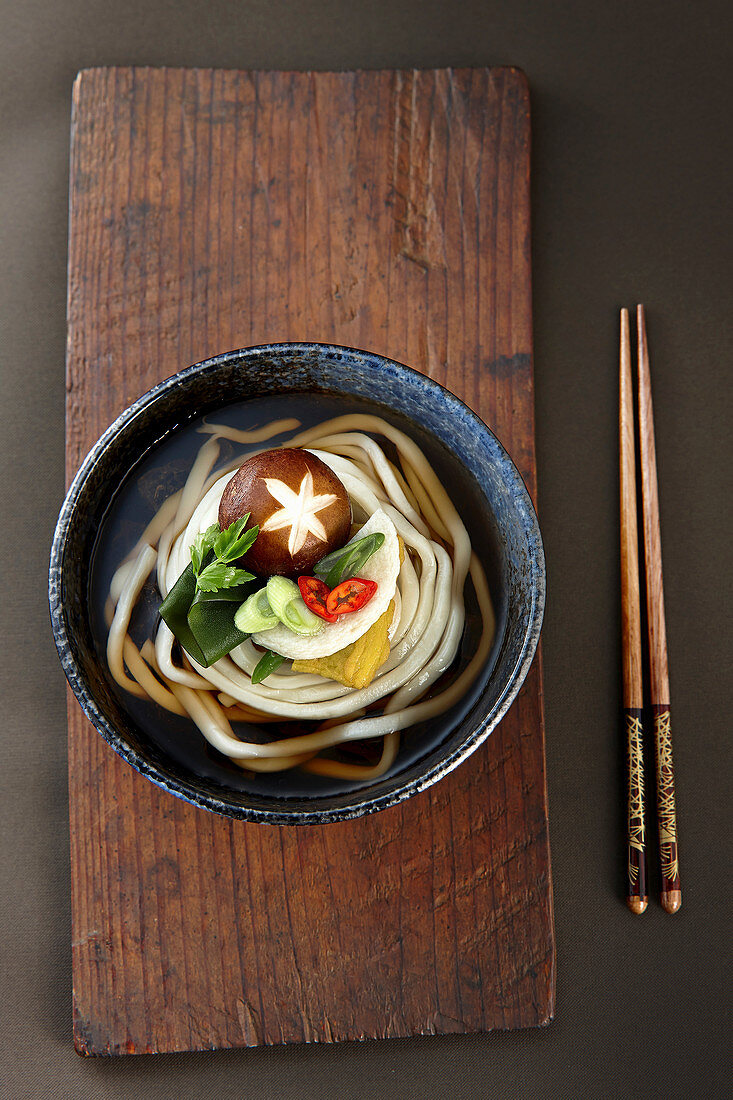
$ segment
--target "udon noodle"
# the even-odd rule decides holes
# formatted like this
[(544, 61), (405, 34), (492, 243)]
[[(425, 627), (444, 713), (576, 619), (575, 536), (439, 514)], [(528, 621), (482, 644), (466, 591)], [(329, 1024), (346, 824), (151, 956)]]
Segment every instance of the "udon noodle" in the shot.
[[(399, 574), (389, 656), (367, 688), (355, 689), (317, 675), (293, 672), (288, 663), (262, 683), (252, 685), (251, 674), (261, 654), (250, 639), (208, 668), (201, 667), (180, 648), (164, 621), (139, 650), (128, 632), (135, 604), (154, 570), (160, 595), (165, 597), (190, 560), (190, 546), (197, 534), (216, 521), (219, 500), (233, 470), (259, 449), (255, 445), (300, 427), (298, 420), (275, 421), (254, 431), (240, 431), (221, 424), (206, 424), (198, 430), (211, 436), (200, 448), (184, 487), (165, 501), (112, 579), (107, 602), (108, 664), (115, 681), (129, 692), (191, 719), (214, 748), (248, 771), (266, 772), (298, 767), (312, 773), (350, 780), (368, 780), (384, 774), (396, 761), (401, 731), (444, 712), (463, 698), (487, 658), (493, 638), (494, 618), (485, 573), (452, 500), (422, 450), (407, 435), (376, 416), (357, 414), (336, 417), (295, 435), (281, 446), (307, 448), (331, 468), (347, 489), (357, 523), (382, 508), (393, 522), (406, 550)], [(470, 573), (483, 627), (475, 653), (458, 676), (431, 696), (430, 690), (456, 660), (465, 625), (464, 587)], [(366, 765), (327, 755), (335, 747), (381, 738), (381, 754), (376, 764)], [(268, 739), (262, 734), (270, 723), (290, 721), (319, 723), (311, 732)], [(247, 445), (244, 453), (217, 469), (221, 439)], [(373, 436), (386, 439), (397, 462), (391, 460)]]

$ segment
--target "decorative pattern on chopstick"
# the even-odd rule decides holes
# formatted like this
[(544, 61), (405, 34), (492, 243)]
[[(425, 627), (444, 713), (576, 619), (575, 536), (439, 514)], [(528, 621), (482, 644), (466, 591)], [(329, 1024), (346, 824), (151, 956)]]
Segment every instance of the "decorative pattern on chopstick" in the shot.
[(647, 897), (646, 877), (644, 803), (642, 716), (641, 709), (626, 708), (625, 715), (627, 742), (628, 839), (628, 899), (637, 898), (642, 902)]
[(662, 896), (669, 895), (680, 890), (679, 862), (678, 855), (673, 758), (672, 751), (670, 712), (669, 707), (653, 706), (654, 720), (657, 796), (657, 809), (659, 832), (660, 862), (662, 877)]

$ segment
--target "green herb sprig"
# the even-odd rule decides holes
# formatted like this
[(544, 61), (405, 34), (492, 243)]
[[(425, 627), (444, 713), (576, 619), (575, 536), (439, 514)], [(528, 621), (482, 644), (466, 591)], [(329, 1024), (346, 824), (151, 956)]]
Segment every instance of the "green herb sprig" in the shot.
[(253, 574), (232, 564), (250, 548), (258, 534), (258, 527), (245, 531), (249, 513), (223, 531), (216, 523), (197, 536), (191, 548), (191, 560), (160, 606), (160, 615), (186, 652), (201, 666), (209, 667), (250, 636), (236, 627), (234, 618), (238, 608), (251, 594)]
[[(235, 567), (231, 563), (242, 557), (253, 544), (259, 533), (258, 525), (245, 530), (250, 514), (248, 513), (223, 530), (215, 523), (197, 536), (191, 547), (191, 559), (196, 582), (196, 591), (211, 592), (237, 586), (253, 579), (253, 575), (244, 569)], [(213, 552), (213, 560), (208, 561), (209, 557)]]

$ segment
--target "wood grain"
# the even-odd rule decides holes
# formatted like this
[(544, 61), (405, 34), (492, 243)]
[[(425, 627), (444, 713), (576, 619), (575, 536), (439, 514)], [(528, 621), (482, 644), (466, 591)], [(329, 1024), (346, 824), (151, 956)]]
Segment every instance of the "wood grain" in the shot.
[(664, 600), (658, 487), (653, 410), (647, 336), (643, 306), (637, 306), (637, 313), (639, 438), (645, 559), (646, 597), (648, 632), (650, 686), (651, 701), (653, 705), (669, 706), (670, 696)]
[(624, 707), (637, 709), (643, 707), (641, 618), (637, 514), (635, 425), (631, 362), (631, 351), (628, 310), (622, 308), (620, 316), (619, 426), (620, 486), (620, 542), (621, 588), (622, 664), (623, 701)]
[[(523, 74), (508, 70), (296, 74), (118, 68), (84, 71), (73, 93), (67, 371), (67, 473), (70, 478), (93, 441), (119, 412), (156, 381), (215, 352), (278, 339), (331, 341), (374, 350), (416, 366), (462, 396), (495, 429), (535, 491), (530, 276), (528, 95)], [(81, 1053), (143, 1052), (514, 1028), (544, 1024), (554, 1015), (554, 953), (544, 760), (541, 667), (539, 655), (517, 701), (486, 745), (436, 787), (400, 806), (360, 821), (295, 830), (233, 822), (196, 809), (156, 789), (121, 761), (87, 723), (73, 698), (68, 701), (73, 913), (74, 1032)]]

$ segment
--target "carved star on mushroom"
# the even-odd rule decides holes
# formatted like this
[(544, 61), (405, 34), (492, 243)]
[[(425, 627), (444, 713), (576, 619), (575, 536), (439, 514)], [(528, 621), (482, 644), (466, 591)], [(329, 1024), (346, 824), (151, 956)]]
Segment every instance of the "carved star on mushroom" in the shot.
[(308, 470), (302, 480), (298, 492), (279, 479), (263, 478), (269, 494), (283, 507), (273, 513), (260, 527), (261, 532), (267, 532), (280, 530), (290, 527), (288, 550), (292, 557), (301, 549), (309, 534), (326, 543), (328, 539), (326, 529), (317, 514), (327, 508), (338, 499), (333, 493), (315, 494), (313, 474)]

